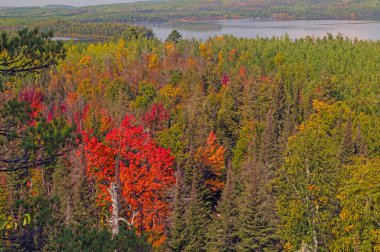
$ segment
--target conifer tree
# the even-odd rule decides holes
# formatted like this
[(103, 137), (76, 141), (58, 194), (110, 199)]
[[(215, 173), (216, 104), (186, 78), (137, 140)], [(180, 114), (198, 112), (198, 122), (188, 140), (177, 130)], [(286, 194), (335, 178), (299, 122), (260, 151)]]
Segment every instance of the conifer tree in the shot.
[(207, 196), (207, 191), (203, 184), (201, 175), (198, 170), (200, 168), (196, 167), (193, 170), (192, 184), (191, 186), (190, 199), (185, 215), (186, 226), (185, 230), (186, 244), (184, 247), (183, 251), (189, 251), (187, 252), (198, 251), (206, 251), (206, 238), (207, 227), (209, 223), (210, 219), (210, 206), (209, 202), (205, 199)]
[(210, 241), (208, 244), (208, 248), (212, 251), (236, 251), (236, 244), (238, 240), (237, 230), (238, 220), (238, 203), (237, 201), (238, 195), (235, 184), (236, 182), (232, 170), (231, 166), (229, 164), (228, 169), (226, 184), (223, 191), (222, 196), (218, 204), (216, 216), (213, 218), (213, 222), (210, 226), (208, 233), (210, 237)]
[(263, 204), (263, 195), (264, 189), (262, 184), (260, 185), (259, 173), (256, 161), (255, 157), (249, 158), (245, 164), (243, 176), (244, 180), (244, 189), (240, 198), (239, 203), (238, 233), (239, 241), (237, 245), (237, 251), (263, 251), (264, 248), (273, 248), (273, 244), (275, 240), (273, 227), (272, 229), (264, 217), (264, 212), (267, 210)]
[(172, 216), (171, 219), (172, 223), (171, 227), (169, 231), (168, 240), (168, 247), (170, 251), (183, 251), (186, 242), (186, 238), (184, 234), (185, 228), (185, 221), (184, 217), (185, 211), (185, 200), (184, 202), (185, 193), (183, 173), (179, 168), (176, 173), (176, 187), (175, 196), (173, 204)]
[(358, 122), (357, 127), (357, 132), (355, 141), (354, 146), (355, 150), (355, 154), (357, 154), (366, 157), (368, 154), (368, 152), (365, 140), (363, 136), (362, 135), (361, 126)]
[(277, 83), (274, 95), (273, 108), (274, 130), (275, 137), (279, 140), (276, 141), (280, 144), (283, 140), (284, 141), (283, 137), (285, 126), (285, 122), (287, 118), (286, 118), (288, 114), (287, 95), (286, 93), (285, 84), (283, 80), (279, 80)]

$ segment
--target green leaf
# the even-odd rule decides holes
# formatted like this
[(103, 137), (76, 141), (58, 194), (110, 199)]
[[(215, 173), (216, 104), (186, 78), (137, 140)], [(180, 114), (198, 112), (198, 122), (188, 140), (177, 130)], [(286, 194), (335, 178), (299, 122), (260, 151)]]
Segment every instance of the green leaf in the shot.
[(4, 222), (3, 223), (0, 228), (0, 230), (1, 230), (5, 229), (6, 225), (7, 227), (8, 221), (6, 221)]

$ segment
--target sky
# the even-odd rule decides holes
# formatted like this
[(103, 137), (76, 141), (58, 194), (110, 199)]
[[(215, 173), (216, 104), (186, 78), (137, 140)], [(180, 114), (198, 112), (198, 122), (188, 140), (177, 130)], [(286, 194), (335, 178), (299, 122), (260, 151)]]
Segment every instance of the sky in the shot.
[(26, 6), (41, 6), (53, 4), (62, 4), (76, 6), (84, 6), (101, 4), (120, 3), (136, 2), (138, 0), (0, 0), (0, 6), (13, 6), (17, 7)]

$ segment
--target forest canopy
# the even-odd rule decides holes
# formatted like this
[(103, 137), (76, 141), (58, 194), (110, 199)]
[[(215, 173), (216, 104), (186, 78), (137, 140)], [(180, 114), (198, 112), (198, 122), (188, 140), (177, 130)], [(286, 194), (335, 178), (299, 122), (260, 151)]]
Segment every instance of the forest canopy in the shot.
[[(221, 35), (204, 41), (182, 39), (175, 31), (165, 43), (151, 36), (149, 31), (132, 28), (116, 40), (97, 43), (59, 43), (51, 40), (52, 34), (26, 30), (16, 33), (4, 33), (0, 45), (1, 78), (0, 105), (0, 251), (70, 251), (77, 250), (116, 251), (378, 251), (380, 247), (379, 207), (380, 201), (380, 87), (380, 41), (353, 40), (329, 34), (322, 38), (307, 37), (291, 41), (288, 37), (245, 39)], [(22, 57), (23, 64), (8, 64)], [(21, 75), (15, 73), (13, 69), (25, 69)]]

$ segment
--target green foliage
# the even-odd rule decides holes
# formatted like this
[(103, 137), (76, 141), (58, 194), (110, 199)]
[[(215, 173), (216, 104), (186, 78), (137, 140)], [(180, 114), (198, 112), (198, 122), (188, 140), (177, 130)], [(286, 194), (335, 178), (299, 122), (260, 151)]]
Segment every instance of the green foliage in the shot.
[(358, 19), (368, 20), (379, 19), (379, 7), (376, 1), (370, 0), (357, 1), (353, 0), (349, 0), (343, 3), (339, 0), (325, 1), (311, 1), (303, 0), (281, 1), (271, 0), (265, 1), (251, 0), (243, 2), (236, 0), (226, 0), (218, 2), (185, 0), (181, 1), (154, 1), (146, 3), (134, 3), (81, 7), (76, 8), (67, 6), (16, 8), (6, 8), (0, 9), (0, 14), (4, 19), (4, 25), (26, 24), (32, 20), (49, 19), (79, 20), (89, 22), (97, 22), (101, 21), (125, 23), (142, 22), (153, 21), (158, 22), (178, 20), (184, 18), (188, 20), (208, 20), (215, 17), (236, 18), (272, 18), (272, 14), (277, 14), (277, 19)]
[[(281, 232), (283, 237), (295, 248), (314, 248), (327, 250), (330, 244), (334, 241), (332, 231), (334, 227), (332, 221), (336, 212), (339, 210), (338, 191), (345, 178), (340, 175), (341, 153), (344, 153), (344, 163), (352, 159), (354, 154), (354, 147), (352, 139), (352, 114), (343, 104), (339, 103), (330, 106), (316, 101), (313, 105), (318, 112), (302, 125), (300, 131), (289, 140), (284, 166), (278, 171), (278, 206), (283, 228)], [(341, 127), (342, 122), (347, 127)]]
[(205, 200), (207, 196), (207, 192), (205, 186), (201, 183), (198, 182), (202, 180), (201, 174), (197, 170), (197, 166), (193, 170), (193, 175), (191, 188), (190, 199), (184, 216), (186, 227), (185, 225), (184, 235), (186, 238), (186, 242), (183, 251), (206, 251), (207, 226), (210, 220), (210, 207), (209, 203)]
[(276, 248), (276, 242), (277, 238), (275, 234), (276, 230), (268, 223), (265, 214), (269, 207), (268, 206), (265, 201), (265, 186), (259, 178), (258, 166), (255, 160), (250, 158), (245, 161), (242, 182), (243, 180), (243, 190), (239, 199), (238, 200), (239, 215), (237, 225), (238, 229), (237, 232), (239, 239), (236, 247), (238, 252), (240, 251), (272, 250)]
[(170, 148), (171, 152), (175, 158), (176, 161), (179, 166), (183, 165), (187, 159), (188, 158), (188, 154), (186, 153), (186, 149), (188, 145), (188, 142), (183, 133), (183, 128), (178, 124), (174, 125), (168, 129), (161, 131), (158, 135), (158, 143), (161, 145), (166, 148)]
[(119, 234), (112, 239), (112, 235), (109, 230), (102, 228), (95, 228), (83, 223), (77, 226), (69, 227), (65, 228), (57, 239), (57, 247), (51, 248), (52, 249), (60, 251), (101, 251), (110, 252), (115, 251), (140, 252), (151, 251), (150, 245), (147, 242), (143, 237), (138, 237), (134, 230), (129, 230), (125, 228), (121, 228)]
[(167, 243), (167, 247), (168, 247), (170, 251), (174, 251), (178, 252), (183, 251), (188, 237), (185, 236), (186, 220), (183, 218), (186, 211), (186, 203), (183, 197), (186, 195), (185, 186), (183, 175), (183, 173), (179, 168), (176, 173), (176, 188), (173, 205), (173, 214), (171, 218), (171, 225)]
[(207, 244), (208, 250), (213, 251), (236, 251), (236, 247), (239, 239), (237, 231), (238, 231), (239, 219), (238, 220), (239, 213), (239, 209), (237, 200), (239, 196), (238, 191), (236, 187), (236, 180), (233, 176), (231, 166), (228, 171), (227, 176), (226, 184), (223, 191), (222, 196), (218, 203), (216, 216), (213, 219), (208, 230), (208, 234), (210, 242)]
[(173, 30), (168, 36), (166, 40), (166, 42), (178, 43), (182, 39), (182, 35), (176, 30)]
[(254, 136), (254, 132), (251, 125), (245, 124), (242, 128), (239, 133), (239, 138), (233, 151), (233, 157), (232, 161), (233, 167), (241, 167), (243, 162), (251, 148), (250, 148), (253, 143)]
[(76, 140), (73, 136), (75, 129), (67, 124), (67, 122), (62, 118), (55, 118), (50, 122), (46, 121), (46, 118), (38, 118), (35, 125), (31, 126), (26, 130), (22, 145), (26, 151), (35, 151), (42, 146), (44, 151), (47, 156), (51, 157), (57, 154), (57, 150), (61, 150), (67, 145), (76, 146)]
[(239, 122), (241, 118), (238, 110), (239, 106), (239, 89), (230, 88), (226, 89), (222, 98), (221, 106), (218, 112), (217, 122), (218, 130), (218, 134), (221, 135), (221, 141), (223, 145), (227, 147), (228, 153), (227, 152), (228, 157), (231, 157), (231, 150), (235, 145), (238, 138), (239, 130)]
[(139, 109), (145, 109), (149, 107), (153, 102), (157, 95), (156, 90), (152, 84), (146, 82), (142, 82), (141, 84), (140, 82), (138, 94), (134, 102), (134, 106)]
[[(287, 37), (275, 38), (238, 39), (232, 36), (219, 36), (203, 42), (183, 39), (177, 43), (166, 43), (133, 35), (134, 39), (92, 44), (67, 44), (67, 58), (59, 62), (55, 70), (40, 75), (34, 74), (24, 78), (2, 76), (3, 90), (0, 96), (0, 162), (8, 171), (11, 162), (20, 162), (25, 169), (0, 174), (0, 220), (18, 224), (16, 231), (13, 225), (2, 238), (6, 238), (3, 250), (136, 250), (149, 234), (149, 242), (162, 245), (156, 250), (186, 251), (253, 251), (306, 250), (329, 251), (351, 250), (376, 251), (378, 242), (378, 165), (380, 153), (380, 116), (378, 89), (380, 58), (375, 56), (380, 52), (379, 41), (353, 41), (340, 37), (308, 38), (291, 40)], [(153, 131), (151, 126), (140, 130), (152, 135), (160, 145), (171, 150), (175, 158), (174, 167), (177, 172), (177, 187), (157, 195), (165, 204), (172, 203), (172, 212), (160, 211), (148, 213), (166, 232), (158, 242), (151, 234), (125, 231), (123, 237), (112, 240), (106, 227), (112, 209), (96, 196), (109, 197), (108, 190), (97, 191), (99, 184), (88, 176), (86, 169), (88, 163), (76, 135), (86, 131), (102, 140), (106, 133), (118, 127), (126, 114), (134, 115), (133, 125), (145, 125), (151, 111), (154, 119), (164, 117), (165, 123)], [(120, 215), (131, 213), (128, 202), (121, 200)], [(29, 99), (30, 84), (38, 89), (38, 100)], [(158, 160), (147, 166), (143, 160), (138, 164), (130, 164), (154, 170)], [(225, 174), (226, 164), (233, 164), (233, 176)], [(108, 33), (102, 25), (98, 32), (92, 24), (87, 24), (96, 33)], [(32, 224), (23, 226), (24, 217), (28, 213)], [(211, 131), (216, 133), (205, 147), (206, 140)], [(135, 223), (148, 217), (136, 215)], [(153, 104), (165, 109), (150, 110)], [(147, 183), (157, 184), (156, 177)], [(93, 13), (82, 14), (88, 19)], [(106, 173), (104, 179), (114, 175)], [(97, 160), (101, 166), (105, 160)]]
[(152, 29), (144, 27), (145, 26), (130, 26), (122, 33), (121, 37), (126, 40), (133, 40), (145, 38), (146, 39), (150, 39), (154, 38), (154, 34)]
[(57, 210), (59, 204), (57, 198), (49, 199), (42, 197), (36, 197), (17, 201), (15, 205), (15, 209), (20, 209), (18, 215), (8, 217), (9, 223), (17, 223), (12, 220), (19, 220), (19, 225), (14, 225), (15, 229), (5, 229), (2, 233), (3, 239), (13, 241), (9, 243), (4, 244), (7, 249), (20, 251), (25, 250), (30, 251), (43, 250), (47, 244), (51, 243), (55, 238), (55, 230), (59, 225), (59, 217), (52, 214)]
[(26, 74), (46, 69), (56, 64), (60, 59), (64, 57), (63, 43), (52, 41), (53, 33), (40, 33), (37, 28), (31, 31), (24, 29), (14, 34), (9, 34), (3, 31), (0, 36), (0, 75), (12, 76), (22, 74)]

